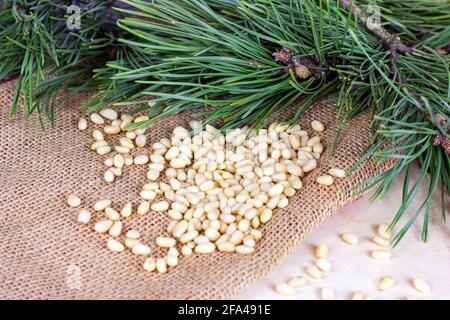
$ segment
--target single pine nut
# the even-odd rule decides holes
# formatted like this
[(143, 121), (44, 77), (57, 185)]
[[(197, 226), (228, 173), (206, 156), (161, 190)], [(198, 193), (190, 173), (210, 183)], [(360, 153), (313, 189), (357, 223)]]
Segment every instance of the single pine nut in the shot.
[(176, 240), (172, 238), (168, 237), (157, 237), (155, 241), (156, 245), (159, 247), (163, 248), (167, 248), (175, 246), (176, 242)]
[(123, 244), (116, 240), (112, 238), (109, 238), (107, 241), (107, 248), (112, 251), (115, 252), (120, 252), (124, 251), (125, 248)]
[(99, 130), (97, 129), (92, 132), (92, 137), (93, 137), (95, 141), (104, 141), (104, 136), (102, 132)]
[(120, 219), (120, 215), (117, 211), (110, 207), (106, 207), (104, 211), (107, 218), (111, 220), (116, 221)]
[(104, 132), (109, 135), (115, 135), (121, 132), (121, 130), (119, 126), (109, 126), (109, 125), (104, 127)]
[(82, 130), (86, 130), (88, 126), (87, 120), (83, 118), (80, 118), (78, 122), (78, 129), (84, 131)]
[(110, 183), (114, 181), (115, 177), (113, 170), (109, 169), (105, 171), (104, 176), (104, 180), (108, 183)]
[(151, 249), (147, 245), (141, 244), (136, 244), (136, 245), (132, 247), (132, 253), (136, 255), (148, 255), (151, 253)]
[(111, 205), (112, 202), (109, 200), (108, 200), (104, 199), (106, 200), (101, 200), (96, 202), (94, 205), (94, 210), (97, 211), (102, 211), (104, 210)]
[(179, 264), (177, 263), (179, 262), (178, 257), (170, 255), (169, 255), (165, 257), (165, 261), (167, 265), (171, 267), (174, 267)]
[(327, 258), (328, 256), (328, 247), (324, 244), (318, 244), (315, 251), (316, 258), (320, 259), (321, 258)]
[(251, 247), (243, 245), (237, 245), (235, 249), (236, 252), (242, 254), (250, 254), (254, 252), (254, 247)]
[(148, 163), (149, 161), (149, 160), (148, 156), (144, 155), (137, 155), (134, 159), (134, 164), (138, 165), (142, 165)]
[(136, 136), (135, 140), (136, 146), (141, 147), (141, 148), (145, 146), (146, 142), (146, 136), (144, 135), (140, 135)]
[(378, 285), (378, 289), (381, 291), (385, 291), (391, 289), (395, 284), (395, 282), (393, 278), (391, 277), (385, 277), (381, 278), (379, 283)]
[(315, 265), (311, 265), (306, 268), (306, 273), (311, 277), (315, 279), (322, 279), (323, 277), (323, 275), (319, 268)]
[(328, 170), (328, 174), (334, 177), (339, 178), (343, 178), (347, 175), (346, 174), (345, 170), (337, 168), (332, 168)]
[(150, 208), (150, 203), (148, 201), (144, 201), (140, 203), (137, 209), (137, 214), (139, 215), (143, 215), (149, 212)]
[(155, 271), (156, 269), (156, 262), (154, 258), (152, 257), (148, 257), (144, 262), (143, 266), (144, 270), (151, 272)]
[(370, 255), (373, 259), (378, 260), (389, 260), (391, 257), (391, 251), (385, 250), (373, 250)]
[(117, 237), (121, 234), (122, 228), (123, 223), (120, 221), (116, 221), (109, 230), (109, 234), (113, 237)]
[(116, 154), (113, 159), (114, 163), (114, 166), (118, 168), (122, 168), (125, 164), (125, 159), (123, 155), (121, 154)]
[(226, 252), (230, 253), (235, 251), (235, 245), (233, 243), (226, 241), (224, 242), (222, 242), (217, 245), (218, 246), (218, 250), (222, 252)]
[(129, 217), (131, 215), (132, 211), (132, 205), (131, 203), (127, 203), (122, 209), (120, 212), (121, 216), (125, 218)]
[(184, 245), (183, 247), (182, 245), (181, 252), (183, 255), (184, 256), (188, 256), (192, 255), (192, 248), (188, 247), (190, 246)]
[(332, 289), (328, 288), (323, 288), (321, 291), (321, 299), (324, 300), (334, 300), (334, 291)]
[(379, 236), (383, 237), (384, 238), (389, 240), (391, 237), (391, 232), (387, 230), (389, 226), (386, 224), (380, 224), (378, 228), (378, 232)]
[(152, 204), (151, 209), (158, 212), (165, 211), (169, 209), (169, 203), (166, 201), (160, 201)]
[(321, 271), (326, 272), (330, 272), (332, 270), (332, 266), (330, 262), (326, 259), (325, 258), (321, 258), (316, 261), (316, 265)]
[(165, 259), (161, 258), (158, 258), (156, 261), (156, 270), (160, 273), (162, 274), (167, 272), (167, 265)]
[(299, 288), (303, 287), (307, 285), (307, 281), (305, 277), (301, 276), (294, 276), (296, 277), (292, 277), (288, 282), (288, 284), (294, 288)]
[(71, 207), (75, 208), (81, 205), (81, 201), (80, 198), (74, 195), (69, 195), (67, 198), (67, 204)]
[(104, 233), (108, 232), (108, 231), (111, 227), (113, 225), (113, 221), (109, 220), (98, 221), (94, 226), (94, 230), (99, 233)]
[(196, 253), (204, 254), (209, 253), (211, 253), (215, 251), (215, 247), (214, 243), (206, 242), (208, 243), (202, 243), (197, 245), (194, 250), (195, 250)]
[(334, 181), (332, 176), (328, 175), (324, 175), (317, 177), (316, 182), (320, 184), (325, 186), (329, 186), (333, 184)]
[(100, 111), (100, 115), (105, 118), (109, 120), (114, 120), (118, 119), (118, 115), (116, 111), (112, 109), (108, 108)]
[(126, 238), (124, 242), (125, 246), (130, 249), (131, 249), (136, 245), (140, 244), (140, 241), (138, 239), (134, 239)]
[(104, 120), (100, 115), (96, 113), (92, 113), (90, 116), (90, 120), (94, 123), (100, 125), (104, 124)]
[(133, 239), (137, 239), (141, 236), (140, 235), (139, 231), (135, 230), (129, 230), (128, 232), (127, 230), (126, 236), (125, 234), (126, 238)]
[(91, 215), (89, 211), (85, 209), (81, 209), (78, 215), (78, 223), (83, 224), (88, 224), (91, 218)]
[(431, 292), (431, 288), (425, 280), (418, 278), (414, 278), (412, 284), (413, 282), (413, 287), (419, 292), (421, 293), (428, 294)]
[(385, 247), (390, 247), (390, 243), (389, 240), (386, 239), (378, 236), (374, 236), (372, 239), (373, 242), (378, 245)]
[(314, 131), (319, 132), (323, 132), (325, 129), (324, 125), (320, 122), (316, 120), (314, 120), (311, 122), (311, 126)]
[(357, 291), (353, 293), (352, 296), (352, 300), (364, 300), (365, 297), (363, 292), (361, 291)]
[(348, 244), (352, 245), (356, 245), (360, 242), (359, 241), (358, 237), (352, 234), (348, 233), (343, 233), (341, 236), (342, 240)]
[(275, 286), (275, 290), (278, 294), (283, 295), (295, 295), (296, 293), (296, 289), (288, 284), (286, 283), (280, 283), (276, 285)]

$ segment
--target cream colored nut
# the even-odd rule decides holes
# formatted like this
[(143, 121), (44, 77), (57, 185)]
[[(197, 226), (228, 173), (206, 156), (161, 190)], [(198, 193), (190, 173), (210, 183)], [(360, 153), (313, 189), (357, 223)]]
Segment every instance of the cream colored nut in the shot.
[(413, 286), (417, 291), (421, 293), (428, 294), (431, 292), (431, 288), (428, 283), (424, 280), (420, 278), (414, 278), (412, 282)]
[(389, 277), (384, 277), (380, 279), (380, 281), (378, 285), (378, 289), (381, 291), (385, 291), (390, 289), (395, 286), (395, 282), (393, 278), (388, 276)]
[(81, 199), (78, 197), (74, 195), (69, 195), (66, 200), (68, 205), (71, 207), (75, 208), (81, 205)]
[(112, 167), (114, 165), (114, 161), (113, 158), (108, 158), (104, 160), (104, 165), (108, 167)]
[(359, 238), (356, 236), (352, 234), (348, 233), (343, 233), (341, 236), (342, 240), (348, 244), (353, 245), (357, 245), (359, 242)]
[(389, 226), (386, 224), (380, 224), (377, 230), (378, 231), (378, 235), (382, 237), (382, 238), (389, 239), (391, 238), (391, 233), (392, 232), (388, 231)]
[(78, 220), (77, 218), (78, 223), (86, 225), (87, 224), (88, 224), (91, 219), (91, 215), (89, 211), (85, 209), (81, 209), (78, 215)]
[(379, 236), (374, 236), (372, 239), (372, 241), (376, 244), (380, 246), (386, 247), (390, 247), (390, 243), (389, 240), (386, 239)]
[(232, 243), (228, 241), (224, 241), (226, 242), (222, 242), (217, 245), (219, 251), (224, 252), (226, 252), (230, 253), (235, 251), (235, 245)]
[(100, 111), (100, 115), (105, 118), (112, 121), (118, 119), (118, 115), (116, 111), (110, 108), (107, 108)]
[(332, 266), (330, 262), (326, 259), (325, 258), (321, 258), (316, 261), (316, 265), (321, 271), (326, 272), (330, 272), (332, 270)]
[(165, 248), (169, 248), (175, 246), (176, 242), (176, 240), (172, 238), (168, 237), (157, 237), (155, 241), (155, 242), (158, 247)]
[(96, 113), (92, 113), (90, 116), (90, 120), (94, 123), (100, 125), (104, 124), (104, 120), (100, 115)]
[(315, 252), (316, 258), (320, 259), (321, 258), (327, 258), (328, 256), (328, 247), (324, 244), (320, 244), (316, 246)]
[(126, 238), (124, 242), (125, 246), (130, 249), (132, 249), (135, 245), (140, 244), (140, 241), (138, 239), (134, 239)]
[(157, 196), (156, 192), (155, 191), (147, 190), (142, 190), (140, 193), (140, 197), (145, 200), (150, 200), (148, 201), (154, 200)]
[(112, 238), (109, 238), (107, 241), (107, 248), (112, 251), (115, 252), (120, 252), (124, 251), (125, 248), (123, 244), (116, 240)]
[(278, 294), (283, 295), (294, 295), (297, 293), (295, 288), (286, 283), (280, 283), (276, 285), (275, 286), (275, 290)]
[(130, 138), (120, 138), (119, 141), (120, 141), (120, 145), (123, 147), (125, 147), (131, 150), (135, 148), (135, 146)]
[(347, 175), (346, 174), (345, 170), (337, 168), (332, 168), (328, 170), (328, 174), (334, 177), (339, 178), (343, 178)]
[(121, 130), (119, 126), (112, 126), (108, 125), (103, 128), (105, 133), (109, 135), (115, 135), (121, 132)]
[(96, 150), (101, 147), (105, 147), (109, 145), (108, 144), (107, 142), (103, 140), (98, 140), (100, 141), (95, 141), (95, 142), (91, 144), (90, 149), (92, 150)]
[(167, 252), (167, 255), (170, 256), (174, 256), (179, 257), (180, 254), (178, 250), (174, 247), (170, 247)]
[(181, 252), (183, 256), (188, 256), (192, 255), (192, 248), (187, 245), (185, 245), (181, 247)]
[(186, 167), (187, 164), (183, 159), (179, 158), (175, 158), (170, 161), (170, 166), (175, 169), (183, 168)]
[(166, 264), (171, 267), (173, 267), (177, 266), (179, 261), (178, 257), (170, 255), (169, 255), (165, 257)]
[(164, 258), (158, 258), (156, 261), (156, 268), (157, 272), (162, 274), (167, 272), (167, 266), (166, 262)]
[(353, 293), (352, 296), (352, 300), (364, 300), (365, 297), (363, 292), (361, 291), (357, 291)]
[(104, 176), (104, 180), (108, 183), (110, 183), (114, 181), (115, 177), (113, 170), (109, 169), (105, 171)]
[(322, 279), (323, 277), (323, 275), (319, 268), (315, 265), (311, 265), (306, 268), (306, 273), (311, 277), (314, 279)]
[(160, 201), (152, 204), (151, 209), (154, 211), (160, 212), (165, 211), (169, 209), (169, 203), (166, 201)]
[(319, 132), (323, 132), (325, 129), (324, 125), (319, 121), (315, 120), (314, 119), (311, 123), (311, 126), (314, 131)]
[(137, 209), (137, 214), (139, 215), (143, 215), (149, 212), (150, 208), (150, 203), (148, 201), (144, 201), (140, 203)]
[(155, 169), (150, 169), (147, 173), (147, 179), (151, 181), (156, 181), (159, 177), (160, 173), (161, 172)]
[(143, 266), (144, 270), (151, 272), (155, 271), (156, 269), (156, 262), (154, 258), (152, 257), (148, 257), (144, 262)]
[(321, 291), (321, 299), (324, 300), (334, 300), (334, 293), (333, 289), (329, 288), (323, 288)]
[(132, 212), (132, 205), (131, 203), (127, 203), (127, 205), (126, 203), (122, 209), (121, 209), (120, 213), (122, 217), (126, 218), (130, 216), (131, 216)]
[(125, 238), (133, 239), (137, 239), (141, 236), (139, 231), (133, 229), (128, 231), (127, 232), (125, 236), (127, 237)]
[(269, 197), (274, 197), (279, 195), (282, 194), (283, 190), (284, 190), (284, 186), (281, 184), (275, 184), (275, 185), (271, 187), (268, 193), (269, 195)]
[(78, 122), (78, 129), (82, 131), (87, 129), (88, 125), (87, 120), (83, 118), (80, 118)]
[(188, 229), (188, 222), (185, 220), (181, 220), (181, 221), (177, 223), (174, 227), (172, 231), (172, 235), (177, 238), (180, 238)]
[(370, 254), (371, 257), (376, 260), (389, 260), (391, 257), (391, 251), (385, 250), (373, 250)]
[(250, 254), (254, 252), (256, 248), (244, 245), (238, 245), (237, 247), (236, 245), (235, 251), (240, 254)]
[(325, 186), (329, 186), (333, 184), (334, 181), (332, 176), (328, 175), (324, 175), (317, 177), (316, 182), (320, 184)]
[(118, 168), (122, 168), (125, 164), (125, 159), (123, 155), (121, 154), (116, 154), (113, 159), (114, 165), (114, 166)]
[(202, 254), (211, 253), (215, 251), (215, 244), (213, 243), (208, 242), (206, 243), (202, 243), (197, 245), (194, 250), (197, 254), (198, 253)]
[(146, 142), (146, 136), (144, 135), (140, 135), (136, 136), (135, 140), (136, 146), (141, 147), (141, 148), (145, 146)]
[(95, 141), (104, 141), (104, 136), (102, 132), (99, 130), (97, 129), (92, 132), (92, 137), (93, 137)]
[(215, 185), (214, 181), (207, 181), (203, 183), (199, 186), (201, 191), (205, 192), (209, 191), (215, 187)]
[(264, 224), (271, 220), (273, 214), (271, 209), (267, 208), (263, 208), (260, 213), (260, 214), (259, 218), (261, 223)]
[(120, 215), (117, 211), (110, 207), (106, 207), (108, 208), (105, 208), (105, 214), (107, 218), (111, 220), (116, 221), (120, 219)]
[(121, 234), (123, 223), (120, 221), (116, 221), (111, 227), (108, 232), (112, 237), (117, 237)]
[(137, 155), (134, 159), (134, 164), (138, 165), (142, 165), (148, 163), (149, 161), (149, 160), (148, 156), (144, 155)]
[(307, 281), (305, 277), (303, 276), (296, 276), (289, 279), (288, 284), (293, 287), (295, 288), (299, 288), (303, 287), (307, 285)]
[(113, 225), (113, 221), (109, 220), (104, 220), (97, 222), (94, 226), (94, 230), (99, 233), (104, 233), (108, 232), (108, 231), (111, 227)]
[(311, 159), (306, 162), (306, 164), (302, 167), (303, 172), (307, 173), (313, 171), (317, 166), (317, 161), (315, 159)]
[(109, 146), (103, 146), (96, 149), (97, 154), (101, 155), (105, 155), (109, 153), (111, 151), (111, 147)]
[(97, 201), (94, 205), (94, 210), (97, 211), (101, 211), (105, 210), (108, 206), (110, 206), (112, 202), (109, 200), (105, 199), (103, 200)]
[(136, 255), (144, 255), (142, 256), (148, 255), (151, 253), (151, 249), (147, 245), (141, 244), (136, 244), (136, 245), (132, 247), (132, 253)]
[(120, 169), (122, 168), (112, 167), (108, 170), (111, 170), (115, 176), (121, 176), (122, 174), (122, 169)]
[(130, 149), (126, 147), (122, 146), (115, 146), (114, 149), (116, 152), (123, 154), (128, 154), (130, 151)]

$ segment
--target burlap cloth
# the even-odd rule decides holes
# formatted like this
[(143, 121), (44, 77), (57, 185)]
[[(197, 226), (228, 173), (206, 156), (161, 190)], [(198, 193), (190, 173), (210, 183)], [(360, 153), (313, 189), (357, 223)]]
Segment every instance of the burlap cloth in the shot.
[[(339, 122), (336, 117), (336, 106), (317, 103), (302, 119), (303, 127), (310, 130), (309, 121), (319, 118), (327, 127), (323, 140), (326, 150), (319, 163), (319, 168), (303, 180), (305, 186), (291, 201), (287, 209), (275, 210), (273, 220), (262, 228), (265, 237), (257, 243), (256, 253), (248, 255), (216, 253), (212, 255), (194, 255), (188, 258), (182, 257), (178, 266), (164, 276), (142, 270), (142, 258), (134, 256), (129, 252), (113, 253), (106, 248), (106, 236), (95, 233), (93, 229), (76, 223), (78, 210), (69, 208), (64, 200), (68, 194), (77, 194), (83, 199), (83, 207), (92, 207), (93, 203), (102, 198), (112, 199), (117, 209), (130, 200), (137, 207), (139, 190), (146, 179), (146, 166), (128, 167), (123, 176), (110, 185), (103, 181), (103, 158), (89, 150), (92, 128), (91, 122), (88, 130), (81, 132), (77, 129), (77, 121), (82, 114), (78, 108), (79, 102), (87, 97), (78, 96), (58, 106), (55, 128), (43, 132), (36, 119), (25, 120), (22, 113), (15, 120), (8, 115), (15, 83), (11, 82), (0, 85), (0, 298), (5, 299), (226, 299), (234, 297), (251, 283), (265, 275), (299, 244), (316, 226), (339, 208), (356, 199), (346, 190), (355, 184), (387, 168), (387, 164), (381, 166), (365, 165), (349, 178), (337, 180), (332, 187), (319, 186), (313, 179), (335, 166), (346, 169), (352, 166), (371, 139), (368, 113), (362, 114), (347, 123), (336, 154), (331, 155), (329, 150)], [(134, 227), (144, 234), (144, 243), (153, 244), (156, 236), (163, 234), (169, 220), (164, 213), (153, 213), (143, 217), (126, 219), (125, 228)], [(187, 125), (190, 115), (184, 114), (161, 120), (148, 130), (148, 141), (152, 142), (169, 135), (176, 125)]]

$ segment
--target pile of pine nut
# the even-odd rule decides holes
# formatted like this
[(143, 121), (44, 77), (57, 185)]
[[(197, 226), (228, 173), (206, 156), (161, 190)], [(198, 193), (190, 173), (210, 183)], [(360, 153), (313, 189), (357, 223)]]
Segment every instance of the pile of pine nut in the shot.
[[(324, 243), (315, 246), (315, 255), (316, 261), (304, 270), (307, 276), (313, 280), (320, 280), (325, 278), (326, 273), (330, 272), (333, 268), (331, 263), (328, 259), (329, 249)], [(377, 229), (377, 234), (372, 238), (372, 242), (382, 249), (376, 249), (370, 252), (369, 256), (373, 259), (378, 260), (387, 260), (391, 258), (391, 249), (390, 245), (391, 233), (387, 224), (380, 224)], [(301, 287), (305, 287), (308, 283), (306, 275), (296, 275), (292, 277), (286, 282), (276, 284), (274, 287), (275, 292), (282, 295), (296, 295)], [(425, 280), (420, 278), (416, 278), (411, 281), (411, 286), (418, 292), (424, 294), (430, 294), (431, 288)], [(393, 277), (389, 276), (382, 276), (378, 281), (378, 291), (383, 292), (392, 289), (395, 285), (395, 281)], [(359, 238), (355, 235), (348, 233), (344, 233), (340, 235), (343, 242), (348, 245), (354, 246), (359, 244)], [(366, 294), (359, 289), (351, 294), (351, 300), (375, 300), (372, 296)], [(331, 288), (321, 288), (320, 295), (321, 300), (333, 300), (335, 296), (334, 290)], [(408, 300), (413, 300), (416, 298), (411, 296), (406, 298)]]
[[(140, 233), (136, 230), (125, 230), (123, 220), (132, 216), (134, 210), (131, 203), (127, 203), (119, 210), (114, 209), (111, 200), (103, 199), (95, 203), (94, 208), (100, 219), (93, 224), (94, 231), (110, 235), (105, 246), (113, 252), (121, 252), (129, 249), (133, 254), (144, 257), (143, 268), (148, 271), (167, 272), (169, 268), (177, 266), (180, 255), (207, 254), (217, 251), (230, 253), (249, 254), (254, 252), (256, 243), (264, 236), (258, 228), (271, 221), (274, 209), (288, 207), (289, 201), (303, 185), (302, 179), (306, 174), (315, 170), (324, 148), (320, 140), (325, 128), (320, 121), (312, 121), (311, 126), (315, 135), (311, 137), (297, 125), (274, 123), (267, 128), (255, 131), (245, 127), (223, 133), (211, 125), (204, 126), (198, 121), (190, 122), (190, 129), (176, 127), (170, 137), (153, 142), (150, 153), (131, 154), (146, 146), (146, 128), (129, 130), (127, 125), (148, 120), (147, 116), (132, 117), (126, 114), (120, 115), (113, 109), (103, 109), (99, 114), (91, 113), (90, 119), (94, 126), (100, 127), (92, 131), (93, 142), (90, 149), (100, 155), (109, 157), (104, 161), (106, 168), (103, 179), (109, 184), (122, 174), (124, 167), (132, 165), (148, 165), (147, 183), (143, 185), (140, 195), (141, 201), (135, 210), (138, 217), (152, 212), (165, 212), (171, 219), (165, 235), (155, 237), (155, 245), (168, 251), (164, 257), (151, 257), (151, 246), (140, 241)], [(327, 175), (319, 176), (316, 181), (325, 187), (333, 184), (335, 178), (345, 177), (345, 170), (331, 167)], [(78, 223), (88, 225), (91, 220), (91, 212), (84, 208), (79, 211)], [(118, 140), (120, 144), (111, 148), (104, 136), (123, 134)], [(70, 207), (79, 207), (82, 201), (72, 194), (66, 199)], [(89, 121), (80, 119), (77, 126), (81, 130), (87, 130)], [(319, 265), (324, 269), (328, 268), (325, 260)]]

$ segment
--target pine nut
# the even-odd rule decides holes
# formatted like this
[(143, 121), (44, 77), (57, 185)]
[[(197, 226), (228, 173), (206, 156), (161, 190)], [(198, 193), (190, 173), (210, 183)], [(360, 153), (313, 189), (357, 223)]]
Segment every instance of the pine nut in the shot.
[(98, 221), (94, 226), (94, 230), (99, 233), (104, 233), (108, 232), (108, 231), (111, 227), (113, 225), (113, 221), (109, 220)]
[(311, 122), (311, 126), (314, 131), (319, 132), (323, 132), (325, 129), (324, 125), (320, 122), (316, 120), (314, 120)]
[(328, 170), (328, 174), (334, 177), (339, 178), (343, 178), (347, 175), (346, 174), (345, 170), (337, 168), (332, 168)]
[(113, 237), (117, 237), (121, 234), (122, 228), (123, 223), (120, 221), (116, 221), (109, 230), (108, 234), (112, 236)]
[(189, 246), (185, 245), (183, 247), (182, 245), (181, 252), (183, 255), (184, 256), (188, 256), (192, 255), (192, 250)]
[(91, 219), (91, 215), (89, 211), (85, 209), (81, 209), (78, 215), (78, 223), (86, 225), (87, 224), (88, 224)]
[(307, 281), (305, 277), (301, 276), (296, 276), (289, 279), (288, 284), (294, 288), (299, 288), (303, 287), (307, 285)]
[(118, 119), (118, 115), (116, 111), (112, 109), (108, 108), (100, 111), (100, 115), (105, 118), (109, 120), (114, 120)]
[(127, 248), (131, 249), (135, 246), (141, 243), (140, 242), (138, 239), (136, 239), (126, 238), (124, 242), (124, 243)]
[(414, 278), (412, 284), (413, 282), (413, 287), (419, 292), (421, 293), (428, 294), (431, 292), (431, 288), (425, 280), (418, 278)]
[(372, 241), (376, 244), (380, 246), (386, 247), (390, 247), (390, 243), (389, 240), (386, 239), (378, 236), (374, 236), (372, 239)]
[(94, 205), (94, 210), (97, 211), (102, 211), (104, 210), (111, 205), (112, 202), (109, 200), (108, 200), (104, 199), (106, 200), (101, 200), (96, 202)]
[(364, 300), (365, 296), (364, 298), (364, 293), (361, 291), (357, 291), (353, 293), (352, 296), (352, 300)]
[(197, 254), (198, 253), (202, 254), (211, 253), (215, 251), (215, 246), (213, 243), (207, 242), (209, 243), (202, 243), (197, 245), (194, 250)]
[(254, 247), (251, 247), (243, 245), (237, 245), (235, 249), (236, 252), (242, 254), (250, 254), (254, 252), (255, 251)]
[(356, 245), (360, 242), (359, 241), (358, 237), (352, 234), (348, 233), (343, 233), (341, 236), (342, 240), (348, 244), (351, 245)]
[(96, 113), (92, 113), (90, 116), (90, 120), (94, 123), (100, 125), (104, 124), (104, 120), (100, 115)]
[(177, 266), (179, 261), (178, 258), (179, 257), (169, 255), (165, 257), (165, 261), (168, 266), (173, 267)]
[(373, 259), (378, 260), (389, 260), (391, 257), (391, 251), (385, 250), (373, 250), (370, 255)]
[(160, 212), (165, 211), (169, 209), (169, 203), (166, 201), (160, 201), (152, 204), (151, 209), (154, 211)]
[(328, 256), (328, 247), (324, 244), (318, 244), (315, 251), (316, 258), (320, 259), (321, 258), (327, 258)]
[(131, 203), (127, 203), (122, 209), (120, 213), (122, 217), (126, 218), (130, 216), (132, 212), (132, 205)]
[(158, 258), (156, 261), (156, 269), (158, 272), (158, 273), (162, 274), (167, 272), (167, 265), (165, 259), (162, 258)]
[(328, 175), (324, 175), (317, 177), (316, 182), (320, 184), (325, 186), (329, 186), (333, 184), (334, 181), (332, 176)]
[(116, 240), (112, 238), (109, 238), (107, 242), (107, 248), (112, 251), (115, 252), (120, 252), (124, 251), (125, 248), (123, 244)]
[(316, 261), (316, 265), (320, 270), (324, 272), (328, 272), (332, 270), (332, 266), (330, 262), (328, 260), (324, 258), (321, 258)]
[(149, 160), (148, 156), (144, 155), (139, 155), (134, 158), (134, 164), (138, 165), (142, 165), (148, 163), (149, 161)]
[(387, 230), (389, 226), (386, 224), (380, 224), (378, 228), (378, 233), (381, 237), (389, 240), (391, 237), (391, 232)]
[(141, 148), (145, 146), (146, 142), (146, 136), (144, 135), (138, 135), (135, 139), (136, 146), (141, 147)]
[(121, 132), (121, 130), (119, 126), (109, 126), (109, 125), (104, 127), (104, 132), (109, 135), (115, 135)]
[(176, 242), (176, 240), (172, 238), (168, 237), (160, 237), (156, 238), (156, 242), (155, 240), (157, 246), (163, 248), (167, 248), (175, 246)]
[(283, 295), (295, 295), (296, 293), (296, 289), (286, 283), (280, 283), (275, 286), (275, 290), (278, 294)]
[(321, 299), (324, 300), (334, 300), (334, 291), (332, 289), (328, 288), (323, 288), (321, 291)]
[(142, 256), (149, 255), (151, 252), (151, 248), (146, 245), (142, 244), (138, 244), (132, 247), (132, 253), (136, 255), (144, 255)]
[(105, 171), (104, 176), (104, 180), (108, 183), (110, 183), (114, 181), (115, 177), (114, 172), (110, 169), (109, 169)]
[(78, 122), (78, 129), (82, 131), (87, 129), (88, 125), (87, 120), (83, 118), (80, 118)]
[(111, 220), (115, 221), (120, 219), (120, 215), (117, 211), (110, 207), (108, 207), (104, 209), (105, 213), (105, 214), (108, 219)]
[(75, 208), (81, 205), (81, 201), (80, 198), (74, 195), (69, 195), (67, 198), (67, 204), (71, 207)]
[(104, 141), (104, 137), (102, 132), (99, 130), (97, 129), (92, 132), (92, 137), (93, 137), (95, 141)]
[(395, 284), (395, 282), (393, 278), (391, 277), (385, 277), (381, 278), (379, 283), (378, 285), (378, 289), (381, 291), (385, 291), (391, 289)]
[(150, 209), (150, 203), (146, 201), (144, 201), (140, 203), (137, 209), (137, 214), (139, 215), (143, 215), (148, 213)]
[(323, 277), (323, 275), (319, 268), (315, 265), (311, 265), (306, 268), (306, 273), (311, 277), (314, 279), (322, 279)]
[(156, 262), (154, 258), (152, 257), (148, 257), (144, 262), (143, 267), (145, 271), (147, 271), (152, 272), (156, 270)]

